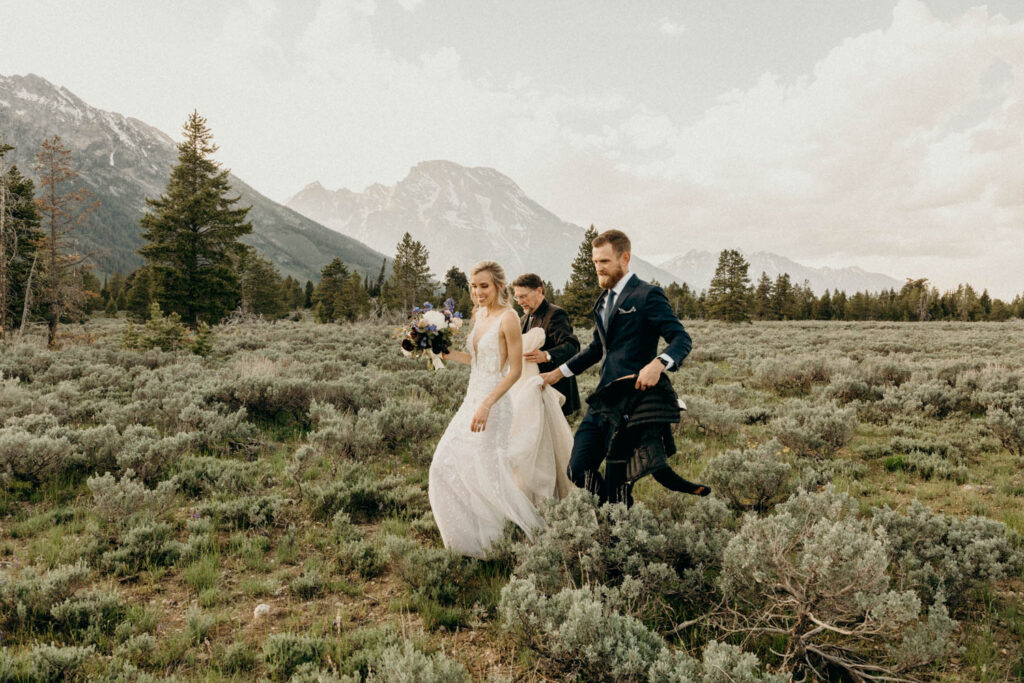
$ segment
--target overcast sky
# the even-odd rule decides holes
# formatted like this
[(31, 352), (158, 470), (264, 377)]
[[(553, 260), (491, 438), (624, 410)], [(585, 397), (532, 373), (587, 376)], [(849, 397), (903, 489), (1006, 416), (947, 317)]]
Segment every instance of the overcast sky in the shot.
[(395, 183), (419, 160), (440, 159), (497, 169), (513, 178), (526, 193), (567, 221), (626, 229), (641, 256), (730, 248), (773, 251), (812, 265), (855, 265), (897, 276), (929, 277), (942, 289), (966, 280), (1006, 298), (1024, 289), (1024, 1), (996, 0), (984, 7), (962, 0), (674, 0), (626, 1), (476, 0), (0, 0), (0, 74), (38, 73), (99, 107), (142, 119), (175, 137), (193, 107), (209, 119), (224, 165), (267, 195), (282, 202), (314, 179), (331, 189)]

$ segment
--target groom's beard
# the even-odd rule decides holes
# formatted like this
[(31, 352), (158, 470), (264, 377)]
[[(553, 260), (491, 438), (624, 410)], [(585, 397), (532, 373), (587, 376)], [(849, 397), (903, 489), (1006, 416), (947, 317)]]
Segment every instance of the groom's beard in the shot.
[(610, 271), (603, 275), (599, 274), (598, 275), (599, 284), (601, 288), (606, 290), (613, 289), (623, 277), (626, 272), (622, 269), (617, 267), (615, 271)]

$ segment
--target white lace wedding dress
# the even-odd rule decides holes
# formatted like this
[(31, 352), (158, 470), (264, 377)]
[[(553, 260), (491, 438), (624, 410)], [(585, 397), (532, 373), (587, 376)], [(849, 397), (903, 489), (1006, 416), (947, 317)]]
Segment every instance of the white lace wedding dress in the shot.
[[(471, 432), (472, 417), (482, 402), (502, 380), (508, 369), (507, 361), (502, 363), (499, 338), (500, 319), (491, 323), (473, 346), (477, 320), (468, 336), (471, 364), (470, 378), (465, 398), (437, 445), (430, 468), (428, 494), (434, 517), (446, 547), (468, 556), (485, 558), (492, 543), (502, 536), (506, 522), (512, 521), (529, 535), (542, 523), (529, 496), (517, 484), (517, 473), (510, 460), (510, 441), (513, 418), (512, 392), (508, 392), (497, 401), (489, 412), (485, 431)], [(504, 315), (515, 314), (508, 310)]]

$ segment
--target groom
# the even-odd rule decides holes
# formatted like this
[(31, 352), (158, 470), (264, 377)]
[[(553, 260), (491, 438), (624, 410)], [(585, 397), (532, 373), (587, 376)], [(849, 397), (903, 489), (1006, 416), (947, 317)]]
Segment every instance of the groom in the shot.
[[(643, 391), (657, 384), (663, 372), (676, 370), (691, 348), (691, 338), (674, 313), (662, 289), (641, 280), (629, 271), (631, 247), (629, 238), (620, 230), (607, 230), (592, 240), (592, 258), (603, 293), (594, 306), (595, 333), (590, 344), (558, 368), (541, 375), (547, 385), (579, 374), (598, 362), (602, 361), (599, 388), (625, 376), (636, 375), (635, 388)], [(593, 481), (610, 444), (614, 425), (597, 417), (589, 408), (575, 434), (568, 474), (576, 486), (590, 488), (587, 480)], [(663, 353), (657, 354), (659, 337), (669, 342)]]

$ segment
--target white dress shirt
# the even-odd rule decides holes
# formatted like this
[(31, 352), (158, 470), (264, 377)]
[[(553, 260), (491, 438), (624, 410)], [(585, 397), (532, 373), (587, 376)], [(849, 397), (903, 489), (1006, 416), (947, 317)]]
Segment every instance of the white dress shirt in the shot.
[[(620, 300), (622, 292), (634, 275), (627, 271), (611, 290), (615, 296), (613, 305), (616, 305)], [(597, 313), (601, 320), (604, 320), (604, 309), (607, 304), (608, 297), (606, 289)], [(673, 360), (668, 354), (664, 353), (657, 357), (666, 361), (666, 370), (670, 369), (674, 364)], [(565, 362), (559, 368), (564, 377), (572, 377), (574, 374)]]

